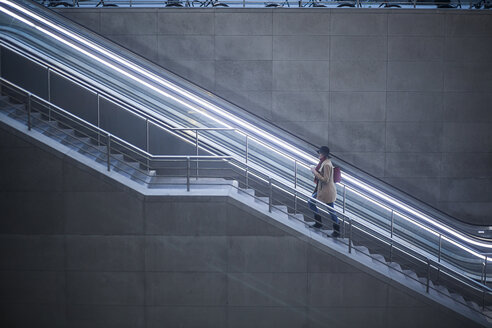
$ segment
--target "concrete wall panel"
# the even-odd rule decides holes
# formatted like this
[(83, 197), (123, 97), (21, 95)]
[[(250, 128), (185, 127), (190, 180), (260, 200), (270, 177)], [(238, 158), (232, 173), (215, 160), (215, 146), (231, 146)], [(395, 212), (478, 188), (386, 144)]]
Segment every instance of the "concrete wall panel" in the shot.
[(340, 307), (336, 309), (323, 307), (311, 307), (309, 310), (310, 323), (309, 327), (318, 328), (326, 327), (328, 325), (338, 327), (361, 327), (374, 328), (385, 327), (386, 321), (386, 311), (384, 308), (374, 307), (370, 309), (362, 308), (352, 308)]
[[(165, 202), (149, 201), (145, 203), (146, 223), (145, 225), (147, 234), (170, 235), (186, 235), (190, 236), (199, 235), (225, 235), (226, 229), (227, 207), (221, 206), (214, 202), (210, 203), (190, 203), (176, 201), (174, 202)], [(179, 214), (180, 220), (172, 220), (173, 216)]]
[(144, 305), (144, 274), (136, 272), (67, 272), (67, 292), (69, 304), (92, 305)]
[(323, 12), (311, 12), (307, 13), (303, 12), (297, 12), (293, 13), (285, 12), (281, 12), (273, 14), (273, 35), (330, 35), (330, 29), (331, 13)]
[(384, 123), (362, 122), (332, 122), (329, 127), (329, 133), (330, 149), (335, 152), (342, 151), (375, 151), (377, 152), (384, 151), (385, 144)]
[(385, 121), (386, 103), (386, 96), (384, 92), (332, 92), (330, 95), (330, 121)]
[(443, 117), (443, 122), (470, 123), (492, 123), (492, 113), (489, 109), (492, 102), (492, 94), (488, 93), (481, 93), (472, 92), (468, 93), (446, 93), (443, 100), (444, 103), (443, 108), (444, 112)]
[(486, 15), (480, 14), (481, 15), (459, 14), (452, 14), (446, 16), (446, 35), (451, 36), (492, 36), (492, 18), (490, 15)]
[(64, 211), (66, 218), (66, 226), (67, 232), (83, 234), (109, 234), (113, 233), (126, 234), (142, 233), (143, 228), (142, 203), (133, 195), (122, 192), (109, 193), (105, 192), (95, 192), (91, 193), (81, 192), (65, 192)]
[(445, 123), (443, 127), (443, 151), (451, 153), (482, 152), (492, 152), (492, 145), (489, 140), (492, 140), (492, 133), (491, 124), (485, 123)]
[(64, 238), (61, 236), (50, 236), (46, 235), (42, 236), (24, 235), (8, 235), (2, 234), (0, 237), (0, 268), (3, 270), (63, 270), (64, 266), (65, 253), (64, 246)]
[(433, 177), (438, 176), (441, 166), (441, 153), (386, 153), (385, 177)]
[(125, 306), (91, 305), (70, 305), (67, 310), (67, 323), (70, 327), (77, 328), (91, 327), (96, 328), (141, 328), (145, 327), (145, 319), (143, 306)]
[(225, 307), (216, 307), (208, 306), (204, 307), (192, 306), (187, 307), (181, 306), (148, 306), (146, 313), (146, 327), (151, 328), (160, 328), (164, 326), (175, 327), (181, 327), (185, 328), (189, 327), (218, 328), (227, 328), (227, 312)]
[(387, 37), (375, 36), (331, 36), (330, 53), (330, 60), (374, 60), (374, 61), (387, 59), (388, 51)]
[[(388, 287), (385, 283), (374, 278), (366, 274), (360, 273), (309, 273), (309, 304), (315, 306), (361, 307), (369, 305), (373, 307), (383, 307), (387, 305), (387, 291)], [(358, 296), (355, 296), (352, 291), (358, 291)]]
[(36, 303), (40, 304), (55, 303), (62, 304), (65, 300), (65, 273), (57, 271), (0, 271), (0, 299), (2, 303)]
[(428, 12), (426, 13), (416, 13), (408, 14), (396, 13), (393, 15), (388, 15), (388, 35), (401, 35), (436, 36), (442, 36), (444, 32), (445, 23), (443, 15)]
[(272, 14), (268, 12), (261, 12), (239, 13), (215, 13), (215, 35), (271, 35), (272, 31)]
[[(62, 163), (58, 161), (50, 154), (45, 151), (38, 148), (25, 151), (25, 148), (21, 149), (8, 149), (4, 148), (0, 150), (0, 168), (9, 174), (0, 176), (0, 191), (14, 191), (19, 192), (23, 191), (40, 192), (56, 192), (62, 190), (62, 176), (60, 173), (62, 170)], [(35, 167), (32, 163), (36, 163)]]
[(449, 37), (445, 39), (445, 60), (448, 61), (473, 62), (489, 63), (490, 59), (489, 53), (490, 54), (492, 50), (492, 37), (474, 37), (468, 36), (466, 37)]
[(232, 306), (284, 306), (295, 307), (307, 305), (307, 277), (306, 273), (276, 273), (232, 273), (228, 275), (228, 304)]
[(278, 91), (329, 91), (329, 74), (330, 65), (328, 60), (314, 63), (310, 61), (273, 61), (273, 90)]
[(388, 24), (387, 19), (388, 16), (383, 14), (373, 14), (375, 13), (361, 15), (357, 13), (336, 12), (334, 10), (331, 17), (331, 35), (385, 35), (387, 32), (387, 28)]
[(63, 208), (60, 205), (64, 198), (62, 192), (33, 192), (28, 191), (24, 192), (0, 192), (0, 202), (2, 205), (2, 220), (0, 220), (0, 231), (4, 233), (31, 233), (52, 234), (63, 233), (65, 228), (65, 224)]
[(330, 62), (330, 87), (331, 91), (384, 91), (386, 88), (386, 62), (380, 61), (336, 61), (334, 60)]
[[(314, 35), (312, 36), (300, 35), (298, 36), (274, 36), (273, 41), (273, 60), (298, 60), (309, 61), (314, 60), (319, 61), (328, 60), (330, 55), (330, 36)], [(317, 63), (312, 63), (313, 65), (317, 65)]]
[(272, 36), (215, 36), (215, 60), (271, 60), (272, 56)]
[(271, 90), (272, 82), (272, 63), (269, 61), (217, 61), (215, 67), (216, 89), (221, 90), (234, 90), (238, 89), (242, 90), (255, 91)]
[(392, 62), (388, 62), (388, 73), (387, 84), (388, 91), (426, 91), (439, 92), (443, 90), (443, 65), (439, 62)]
[(443, 178), (441, 181), (441, 201), (450, 202), (454, 201), (467, 202), (492, 202), (492, 179), (488, 178)]
[(445, 64), (444, 85), (444, 91), (451, 92), (489, 92), (489, 87), (492, 83), (492, 69), (490, 66), (479, 63), (471, 62), (449, 62)]
[(282, 327), (288, 328), (307, 327), (308, 323), (306, 314), (306, 308), (300, 307), (235, 307), (230, 310), (228, 314), (228, 327), (247, 328), (252, 326), (259, 328)]
[(214, 59), (214, 40), (213, 36), (191, 35), (169, 36), (163, 35), (165, 36), (158, 36), (158, 42), (159, 46), (158, 51), (158, 55), (159, 61), (164, 60), (210, 60)]
[[(387, 109), (386, 116), (386, 121), (405, 122), (440, 122), (443, 117), (443, 103), (442, 94), (438, 92), (388, 92), (386, 102)], [(445, 118), (448, 115), (444, 115)]]
[(173, 12), (159, 11), (157, 15), (157, 33), (163, 35), (210, 35), (214, 33), (214, 13), (206, 13), (202, 12), (198, 13), (194, 13), (186, 12), (188, 13)]
[(325, 121), (328, 119), (329, 109), (329, 100), (330, 94), (325, 92), (273, 92), (273, 102), (272, 111), (273, 121)]
[(28, 328), (35, 326), (40, 327), (64, 327), (68, 324), (66, 323), (65, 306), (62, 304), (37, 304), (15, 303), (3, 303), (0, 310), (0, 314), (2, 317), (2, 324), (9, 327)]
[[(155, 11), (127, 12), (120, 12), (116, 15), (109, 11), (101, 11), (101, 32), (105, 35), (132, 34), (141, 35), (156, 34), (157, 30), (157, 16)], [(132, 24), (128, 24), (129, 20), (133, 22)]]
[(226, 284), (226, 276), (222, 273), (210, 273), (204, 272), (200, 273), (194, 272), (148, 272), (146, 275), (146, 304), (151, 305), (172, 305), (205, 306), (214, 306), (225, 305), (227, 297)]
[(443, 133), (442, 125), (438, 123), (407, 123), (394, 122), (386, 124), (386, 150), (392, 152), (439, 152), (441, 149), (441, 137)]
[[(307, 251), (306, 244), (298, 239), (293, 237), (250, 236), (239, 236), (230, 239), (229, 243), (228, 258), (229, 272), (306, 272), (307, 262)], [(289, 254), (289, 256), (278, 257), (279, 252)]]
[(140, 271), (144, 269), (144, 241), (142, 237), (126, 236), (74, 236), (66, 237), (66, 265), (68, 270), (97, 271)]
[(227, 258), (227, 238), (223, 236), (148, 236), (146, 240), (145, 264), (148, 271), (184, 271), (207, 272), (223, 272), (227, 270), (228, 259)]
[(444, 53), (443, 49), (444, 47), (442, 37), (416, 37), (412, 36), (410, 37), (407, 36), (403, 37), (389, 37), (388, 42), (388, 59), (391, 61), (442, 61)]

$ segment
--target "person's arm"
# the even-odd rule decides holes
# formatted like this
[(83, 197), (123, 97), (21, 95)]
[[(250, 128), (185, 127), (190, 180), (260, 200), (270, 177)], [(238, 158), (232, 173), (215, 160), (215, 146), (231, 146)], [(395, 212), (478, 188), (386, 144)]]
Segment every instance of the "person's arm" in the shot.
[(322, 174), (315, 170), (313, 170), (314, 175), (315, 175), (318, 180), (323, 182), (324, 183), (328, 183), (330, 179), (332, 169), (331, 171), (330, 167), (325, 165), (323, 168), (323, 174)]

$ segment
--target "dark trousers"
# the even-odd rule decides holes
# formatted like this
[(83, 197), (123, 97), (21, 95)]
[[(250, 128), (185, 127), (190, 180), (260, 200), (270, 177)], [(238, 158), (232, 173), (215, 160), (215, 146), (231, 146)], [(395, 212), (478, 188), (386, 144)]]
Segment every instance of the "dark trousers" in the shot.
[[(316, 222), (314, 226), (319, 228), (322, 227), (322, 218), (319, 214), (319, 210), (316, 205), (315, 202), (310, 199), (308, 203), (309, 208), (313, 211), (314, 215), (314, 219)], [(340, 227), (338, 218), (334, 212), (330, 211), (330, 215), (333, 222), (333, 225), (334, 231), (340, 232)], [(333, 202), (331, 203), (327, 203), (327, 205), (333, 208), (334, 208), (334, 204)], [(314, 192), (312, 196), (312, 198), (316, 198), (318, 192)]]

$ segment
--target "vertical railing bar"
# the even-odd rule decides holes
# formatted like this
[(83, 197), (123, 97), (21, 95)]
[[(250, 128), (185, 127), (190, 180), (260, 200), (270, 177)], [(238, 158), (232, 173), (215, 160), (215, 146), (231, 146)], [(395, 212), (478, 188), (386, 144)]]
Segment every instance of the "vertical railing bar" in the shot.
[(107, 170), (110, 171), (110, 159), (111, 143), (111, 136), (109, 133), (107, 136)]
[[(98, 129), (101, 129), (100, 122), (100, 94), (98, 93), (96, 94), (97, 98), (97, 125)], [(100, 138), (101, 136), (100, 131), (98, 131), (98, 146), (100, 146)]]
[(349, 241), (348, 239), (349, 245), (348, 245), (349, 247), (349, 253), (353, 252), (352, 251), (352, 220), (349, 220)]
[(28, 93), (27, 95), (28, 99), (27, 108), (27, 122), (28, 130), (30, 131), (32, 127), (31, 115), (32, 107), (32, 102), (31, 93)]
[(198, 180), (198, 176), (199, 170), (198, 166), (199, 166), (198, 160), (199, 150), (199, 140), (198, 142), (199, 135), (199, 131), (197, 128), (196, 133), (196, 157), (197, 155), (196, 164), (196, 180)]
[(187, 191), (190, 191), (190, 157), (187, 157), (187, 168), (186, 173), (187, 171), (186, 177), (186, 181)]
[[(438, 253), (438, 263), (442, 262), (441, 261), (442, 245), (442, 236), (443, 235), (439, 234), (439, 238)], [(437, 271), (437, 281), (439, 281), (440, 275), (440, 270), (441, 270), (440, 266), (438, 266)]]
[(48, 96), (48, 104), (49, 102), (48, 109), (48, 122), (52, 121), (51, 120), (51, 80), (51, 70), (49, 66), (47, 69), (47, 74), (48, 82), (47, 80)]
[[(150, 138), (149, 125), (149, 121), (147, 117), (146, 122), (146, 149), (147, 153), (150, 153)], [(147, 167), (146, 168), (150, 175), (150, 161), (149, 156), (146, 155), (146, 163)]]
[(345, 215), (346, 207), (346, 185), (344, 185), (343, 188), (343, 206), (342, 211)]
[(272, 210), (272, 198), (273, 194), (272, 189), (272, 178), (269, 178), (269, 211), (271, 214)]
[(246, 166), (245, 179), (246, 189), (248, 189), (249, 183), (249, 168), (248, 164), (249, 156), (249, 137), (247, 134), (245, 137), (245, 158)]
[(430, 260), (431, 259), (427, 258), (427, 275), (426, 288), (426, 292), (429, 293), (430, 281), (430, 275), (431, 265)]
[(297, 179), (298, 181), (297, 174), (297, 170), (298, 166), (297, 161), (296, 159), (294, 162), (294, 186), (295, 190), (297, 187)]
[(391, 213), (391, 225), (390, 238), (393, 239), (394, 225), (394, 210), (392, 210)]

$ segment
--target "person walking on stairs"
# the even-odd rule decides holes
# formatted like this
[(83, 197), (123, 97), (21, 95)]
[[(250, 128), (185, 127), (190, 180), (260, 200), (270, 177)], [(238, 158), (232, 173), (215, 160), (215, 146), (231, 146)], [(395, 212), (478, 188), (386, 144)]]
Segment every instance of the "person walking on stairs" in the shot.
[[(314, 175), (314, 182), (316, 183), (316, 187), (313, 193), (312, 197), (324, 203), (333, 208), (337, 195), (336, 186), (333, 179), (334, 167), (330, 159), (330, 151), (327, 146), (323, 146), (318, 149), (319, 161), (316, 167), (312, 166), (311, 170)], [(319, 210), (313, 201), (309, 201), (309, 207), (313, 210), (315, 223), (312, 227), (317, 228), (321, 228), (323, 227), (321, 214), (319, 214)], [(331, 218), (333, 222), (333, 231), (332, 236), (337, 238), (340, 234), (340, 227), (338, 218), (334, 212), (330, 211)]]

